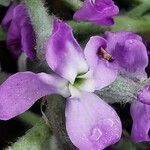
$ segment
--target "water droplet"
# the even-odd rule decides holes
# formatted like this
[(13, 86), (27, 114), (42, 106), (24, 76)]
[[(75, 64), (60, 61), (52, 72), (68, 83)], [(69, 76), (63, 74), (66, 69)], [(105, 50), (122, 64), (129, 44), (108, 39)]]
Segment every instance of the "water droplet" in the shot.
[(111, 119), (108, 119), (104, 120), (104, 123), (110, 126), (111, 128), (114, 124), (114, 123)]
[(114, 121), (110, 119), (104, 119), (99, 121), (99, 125), (103, 126), (107, 126), (112, 127), (114, 125)]
[(132, 44), (133, 42), (133, 40), (129, 40), (129, 44)]
[(148, 88), (146, 89), (150, 91), (150, 86), (145, 87)]
[(94, 141), (98, 141), (102, 135), (102, 134), (101, 130), (97, 127), (92, 129), (92, 133), (90, 137), (90, 139)]

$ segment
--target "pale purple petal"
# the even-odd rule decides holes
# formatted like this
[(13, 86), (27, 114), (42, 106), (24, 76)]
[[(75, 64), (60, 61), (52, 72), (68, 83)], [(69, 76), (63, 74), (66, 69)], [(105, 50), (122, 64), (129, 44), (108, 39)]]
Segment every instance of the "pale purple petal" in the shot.
[(73, 36), (71, 27), (65, 23), (57, 19), (56, 21), (55, 19), (53, 26), (54, 26), (54, 30), (53, 33), (49, 39), (48, 42), (46, 54), (46, 59), (50, 67), (54, 71), (61, 76), (73, 83), (77, 75), (83, 73), (87, 72), (88, 68), (81, 48)]
[(14, 10), (13, 15), (13, 19), (16, 23), (17, 26), (21, 33), (20, 32), (21, 36), (21, 50), (25, 52), (30, 59), (34, 59), (35, 57), (35, 48), (34, 50), (35, 44), (35, 34), (33, 30), (33, 27), (32, 27), (30, 19), (25, 4), (22, 3), (22, 4), (17, 5)]
[(69, 136), (72, 142), (75, 146), (81, 150), (101, 150), (119, 141), (122, 132), (122, 128), (120, 120), (117, 114), (113, 108), (112, 108), (107, 104), (99, 98), (99, 97), (92, 93), (83, 93), (82, 97), (78, 98), (68, 98), (67, 101), (65, 113), (66, 117), (66, 128)]
[(85, 0), (82, 7), (75, 13), (73, 17), (75, 20), (84, 21), (88, 21), (94, 23), (98, 25), (112, 25), (114, 23), (113, 18), (115, 16), (119, 13), (119, 9), (118, 8), (114, 3), (112, 0)]
[(12, 21), (8, 29), (7, 36), (7, 46), (12, 54), (13, 54), (13, 56), (17, 58), (21, 53), (22, 52), (21, 49), (21, 35), (20, 30), (17, 25), (14, 21)]
[(124, 31), (120, 32), (105, 32), (104, 37), (108, 42), (107, 48), (109, 52), (114, 53), (115, 49), (115, 48), (118, 42), (120, 45), (124, 45), (124, 44), (127, 39), (135, 39), (141, 41), (142, 41), (142, 38), (138, 35), (132, 32), (129, 32)]
[(137, 100), (141, 102), (146, 104), (150, 104), (150, 85), (146, 85), (140, 92), (139, 90), (137, 97), (139, 98)]
[[(42, 97), (47, 95), (56, 93), (60, 93), (60, 89), (59, 89), (62, 85), (62, 83), (59, 83), (60, 79), (56, 78), (55, 77), (55, 76), (48, 75), (44, 73), (34, 74), (36, 73), (28, 72), (19, 72), (21, 73), (17, 73), (9, 77), (0, 87), (0, 119), (3, 120), (7, 120), (16, 116), (24, 112), (30, 108), (36, 101)], [(60, 81), (63, 82), (65, 81)], [(64, 89), (64, 84), (63, 87)], [(44, 81), (43, 79), (44, 77)]]
[(104, 37), (107, 41), (107, 47), (106, 49), (118, 63), (122, 69), (123, 69), (126, 71), (136, 75), (145, 75), (145, 68), (148, 64), (148, 59), (147, 50), (143, 42), (142, 43), (142, 38), (136, 34), (131, 32), (106, 32), (105, 36)]
[(134, 102), (131, 106), (131, 114), (133, 121), (132, 129), (131, 133), (131, 137), (134, 142), (139, 142), (150, 141), (150, 137), (149, 133), (150, 129), (150, 105), (144, 104), (138, 101)]
[(35, 35), (33, 31), (33, 29), (31, 25), (24, 25), (23, 27), (22, 25), (21, 32), (21, 39), (22, 51), (24, 51), (31, 60), (35, 58), (36, 54), (35, 56), (35, 48), (34, 50), (35, 44)]
[(7, 11), (6, 15), (5, 16), (2, 21), (2, 23), (1, 23), (4, 28), (8, 29), (12, 20), (13, 16), (13, 14), (14, 8), (18, 5), (15, 3), (13, 3), (9, 8)]
[(17, 24), (21, 27), (25, 24), (27, 25), (28, 23), (28, 25), (32, 23), (31, 22), (27, 11), (26, 5), (23, 3), (22, 3), (18, 5), (14, 8), (13, 15), (13, 20), (15, 20)]
[(101, 48), (105, 49), (107, 46), (107, 41), (103, 38), (98, 36), (95, 36), (91, 37), (84, 50), (85, 56), (90, 67), (90, 70), (93, 70), (93, 75), (96, 85), (96, 90), (98, 90), (104, 87), (109, 85), (110, 84), (116, 79), (118, 72), (118, 68), (115, 62), (110, 62), (104, 59), (99, 53), (99, 52)]
[(21, 53), (23, 50), (27, 55), (30, 59), (36, 58), (35, 57), (35, 49), (34, 51), (35, 43), (35, 36), (31, 23), (25, 4), (22, 3), (18, 5), (14, 3), (10, 6), (10, 7), (7, 13), (2, 22), (3, 27), (7, 28), (8, 32), (7, 35), (7, 45), (11, 52), (15, 57), (18, 57)]

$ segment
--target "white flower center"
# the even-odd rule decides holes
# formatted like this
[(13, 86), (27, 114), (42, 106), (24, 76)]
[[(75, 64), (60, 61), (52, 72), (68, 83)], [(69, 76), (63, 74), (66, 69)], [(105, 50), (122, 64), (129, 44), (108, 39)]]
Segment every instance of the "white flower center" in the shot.
[(93, 72), (91, 71), (87, 72), (86, 74), (80, 75), (77, 76), (74, 83), (72, 85), (70, 82), (69, 86), (69, 90), (71, 94), (72, 97), (78, 97), (80, 96), (82, 91), (90, 92), (94, 92), (95, 90), (95, 83), (93, 77)]

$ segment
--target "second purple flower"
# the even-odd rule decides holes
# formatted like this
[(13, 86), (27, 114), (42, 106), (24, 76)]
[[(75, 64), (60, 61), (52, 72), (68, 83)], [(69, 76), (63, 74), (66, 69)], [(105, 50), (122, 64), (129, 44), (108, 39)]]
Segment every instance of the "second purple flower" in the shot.
[(77, 11), (75, 13), (73, 17), (75, 20), (84, 21), (88, 21), (93, 23), (97, 25), (110, 25), (114, 24), (114, 22), (113, 17), (117, 15), (119, 13), (119, 9), (114, 3), (112, 0), (84, 0), (83, 6)]

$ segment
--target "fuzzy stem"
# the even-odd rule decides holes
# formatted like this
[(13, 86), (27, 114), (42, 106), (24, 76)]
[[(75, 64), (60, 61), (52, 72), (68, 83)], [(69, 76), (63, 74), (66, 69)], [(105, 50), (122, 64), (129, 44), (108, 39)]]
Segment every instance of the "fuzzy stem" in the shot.
[(11, 150), (9, 149), (14, 150), (40, 150), (45, 148), (43, 147), (47, 144), (45, 143), (48, 138), (49, 140), (51, 136), (50, 132), (51, 133), (48, 127), (42, 119), (40, 121), (39, 119), (39, 123), (38, 121), (35, 126), (32, 128), (22, 137), (14, 144), (10, 147), (9, 147), (5, 150)]
[(49, 16), (48, 13), (47, 9), (44, 6), (44, 2), (41, 0), (25, 0), (31, 20), (33, 27), (34, 28), (37, 40), (36, 43), (37, 41), (37, 47), (36, 45), (37, 50), (37, 54), (40, 59), (41, 59), (41, 56), (43, 56), (46, 42), (47, 42), (47, 40), (51, 33), (52, 19), (53, 18)]
[(136, 98), (137, 92), (141, 89), (143, 88), (144, 83), (139, 81), (135, 81), (132, 79), (126, 76), (119, 75), (115, 81), (109, 86), (106, 87), (99, 91), (96, 91), (96, 94), (102, 98), (104, 100), (109, 103), (117, 103), (115, 102), (120, 103), (125, 104), (125, 103), (134, 101)]
[(67, 134), (65, 122), (65, 108), (66, 100), (62, 97), (59, 95), (51, 95), (53, 96), (48, 96), (47, 99), (46, 112), (45, 114), (47, 118), (52, 129), (53, 133), (55, 136), (57, 140), (57, 143), (60, 150), (74, 150), (76, 149), (71, 142)]

